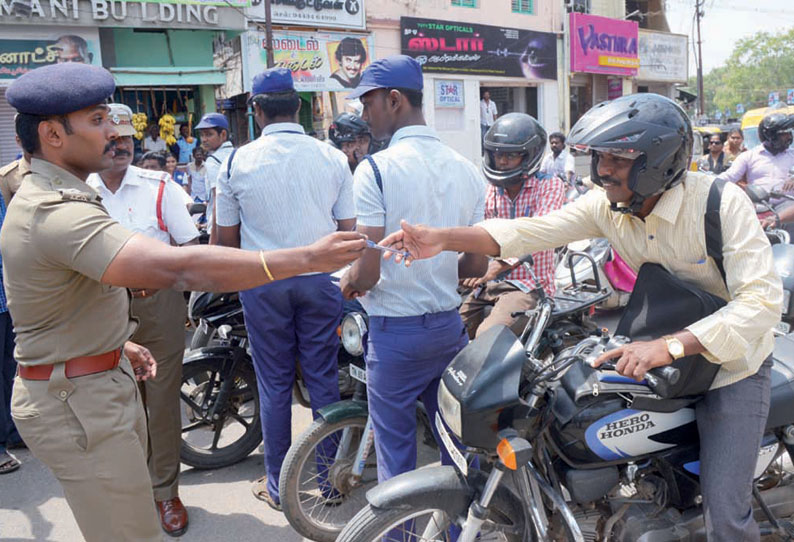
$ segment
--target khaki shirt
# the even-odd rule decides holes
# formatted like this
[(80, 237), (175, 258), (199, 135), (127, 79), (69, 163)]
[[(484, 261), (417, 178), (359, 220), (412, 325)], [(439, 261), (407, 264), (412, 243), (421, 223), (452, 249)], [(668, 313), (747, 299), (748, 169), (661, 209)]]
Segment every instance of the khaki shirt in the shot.
[(9, 206), (0, 235), (0, 247), (3, 257), (4, 284), (10, 313), (17, 333), (15, 356), (20, 364), (26, 366), (62, 362), (75, 357), (101, 354), (120, 347), (134, 332), (137, 323), (130, 315), (128, 294), (125, 289), (106, 285), (99, 282), (109, 264), (124, 245), (134, 234), (109, 217), (96, 192), (70, 173), (46, 161), (33, 158), (30, 173)]
[(9, 205), (14, 195), (19, 189), (24, 176), (30, 172), (30, 163), (24, 158), (20, 158), (0, 168), (0, 192), (6, 205)]
[(707, 350), (705, 356), (710, 362), (722, 364), (712, 387), (716, 388), (733, 383), (755, 373), (774, 347), (773, 326), (780, 320), (783, 295), (781, 282), (774, 269), (771, 247), (756, 217), (754, 207), (741, 189), (728, 182), (724, 188), (720, 210), (727, 289), (715, 263), (706, 253), (704, 217), (711, 180), (702, 174), (689, 173), (684, 182), (663, 194), (651, 213), (644, 220), (612, 211), (603, 190), (593, 190), (575, 202), (545, 216), (512, 220), (492, 220), (480, 223), (501, 247), (501, 257), (517, 257), (584, 239), (606, 237), (625, 261), (636, 271), (645, 262), (659, 263), (673, 274), (727, 300), (728, 304), (717, 312), (687, 327)]

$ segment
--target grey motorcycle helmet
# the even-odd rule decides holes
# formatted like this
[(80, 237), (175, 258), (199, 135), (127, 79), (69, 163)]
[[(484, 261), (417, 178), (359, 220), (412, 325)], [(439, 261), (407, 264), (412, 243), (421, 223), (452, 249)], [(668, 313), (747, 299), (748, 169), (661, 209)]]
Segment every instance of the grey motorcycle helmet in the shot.
[[(521, 113), (509, 113), (497, 119), (485, 135), (483, 144), (484, 150), (482, 166), (483, 174), (490, 183), (500, 187), (510, 186), (523, 182), (526, 177), (532, 175), (538, 171), (545, 150), (547, 134), (538, 121), (529, 115)], [(495, 155), (497, 153), (509, 153), (516, 152), (523, 153), (524, 157), (519, 167), (508, 171), (501, 171), (496, 168)]]
[(783, 113), (776, 112), (768, 115), (763, 118), (759, 124), (758, 131), (759, 138), (766, 150), (775, 155), (779, 154), (784, 151), (789, 147), (788, 143), (782, 140), (782, 133), (791, 131), (794, 126), (794, 116), (787, 115)]
[(598, 152), (605, 152), (635, 159), (629, 179), (629, 188), (635, 195), (626, 207), (612, 203), (611, 210), (628, 214), (638, 212), (645, 199), (665, 191), (682, 182), (690, 165), (693, 142), (693, 132), (690, 120), (685, 112), (674, 101), (657, 94), (643, 93), (623, 97), (596, 105), (581, 117), (571, 130), (567, 143), (576, 150), (591, 153), (591, 178), (596, 185), (604, 186), (598, 172)]

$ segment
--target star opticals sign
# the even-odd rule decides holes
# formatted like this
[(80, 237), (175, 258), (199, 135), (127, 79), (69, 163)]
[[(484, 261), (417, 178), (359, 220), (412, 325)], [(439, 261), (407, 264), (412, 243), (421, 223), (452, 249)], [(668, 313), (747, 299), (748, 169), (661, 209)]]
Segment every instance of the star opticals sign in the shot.
[(638, 50), (639, 31), (637, 22), (627, 21), (577, 13), (571, 13), (570, 18), (571, 48), (571, 71), (626, 76), (636, 76), (640, 64)]

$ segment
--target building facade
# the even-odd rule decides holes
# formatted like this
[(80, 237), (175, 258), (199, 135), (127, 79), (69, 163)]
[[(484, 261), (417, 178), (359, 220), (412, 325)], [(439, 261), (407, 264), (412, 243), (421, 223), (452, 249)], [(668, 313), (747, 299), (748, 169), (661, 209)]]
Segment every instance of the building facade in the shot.
[(430, 126), (436, 129), (443, 140), (472, 161), (479, 163), (481, 154), (480, 101), (485, 90), (489, 91), (500, 115), (510, 112), (525, 112), (534, 116), (550, 131), (559, 129), (561, 119), (560, 94), (558, 82), (562, 77), (560, 58), (560, 43), (562, 24), (562, 3), (527, 0), (369, 0), (367, 15), (368, 28), (374, 37), (377, 58), (401, 53), (410, 55), (423, 64), (425, 84), (425, 116)]

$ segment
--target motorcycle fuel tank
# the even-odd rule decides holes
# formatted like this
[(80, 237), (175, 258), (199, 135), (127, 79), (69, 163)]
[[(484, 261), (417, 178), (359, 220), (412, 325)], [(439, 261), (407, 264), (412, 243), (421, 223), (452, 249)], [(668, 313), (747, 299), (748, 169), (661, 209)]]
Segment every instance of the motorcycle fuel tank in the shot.
[[(563, 383), (556, 391), (555, 420), (551, 428), (551, 436), (562, 457), (573, 467), (588, 467), (631, 460), (635, 458), (673, 448), (677, 446), (697, 443), (698, 436), (693, 408), (684, 408), (670, 412), (659, 412), (633, 409), (627, 406), (626, 393), (612, 393), (602, 391), (597, 397), (583, 391), (593, 388), (593, 383), (609, 376), (586, 367), (573, 367), (563, 378)], [(572, 414), (561, 415), (566, 411)], [(636, 385), (627, 382), (627, 386)]]

